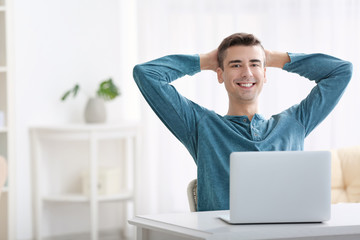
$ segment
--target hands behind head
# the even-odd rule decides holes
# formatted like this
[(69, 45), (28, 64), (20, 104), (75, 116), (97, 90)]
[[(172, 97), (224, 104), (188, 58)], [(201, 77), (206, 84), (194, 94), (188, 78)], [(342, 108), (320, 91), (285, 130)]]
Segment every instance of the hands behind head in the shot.
[(266, 60), (266, 67), (272, 67), (283, 68), (285, 64), (291, 61), (291, 60), (287, 52), (281, 52), (265, 50)]
[[(284, 64), (285, 64), (291, 60), (286, 52), (284, 52), (270, 51), (265, 49), (266, 63), (266, 67), (274, 67), (283, 68)], [(200, 54), (200, 66), (201, 70), (212, 70), (216, 72), (216, 71), (219, 66), (217, 57), (218, 51), (217, 49), (205, 54)]]
[(212, 70), (216, 72), (216, 71), (219, 66), (217, 56), (218, 50), (216, 49), (208, 53), (204, 54), (200, 54), (200, 66), (201, 70)]

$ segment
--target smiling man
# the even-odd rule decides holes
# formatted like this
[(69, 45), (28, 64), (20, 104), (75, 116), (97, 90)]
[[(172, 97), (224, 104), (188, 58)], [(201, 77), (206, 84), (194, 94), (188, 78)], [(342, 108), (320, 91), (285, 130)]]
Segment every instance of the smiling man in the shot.
[[(197, 55), (169, 55), (134, 67), (134, 78), (139, 88), (146, 100), (161, 120), (168, 128), (186, 147), (197, 165), (198, 191), (198, 211), (229, 209), (229, 157), (231, 152), (240, 151), (288, 151), (303, 150), (305, 137), (329, 114), (338, 102), (351, 78), (353, 64), (324, 54), (299, 54), (276, 52), (265, 50), (258, 39), (251, 34), (241, 33), (236, 33), (224, 39), (218, 48), (210, 53)], [(266, 67), (274, 67), (281, 68), (286, 71), (296, 73), (309, 79), (315, 81), (316, 85), (305, 99), (289, 108), (266, 119), (258, 113), (258, 98), (266, 81)], [(203, 70), (211, 70), (216, 72), (219, 83), (224, 84), (229, 97), (229, 105), (227, 114), (222, 116), (195, 103), (182, 96), (170, 83), (175, 80), (186, 75), (192, 75)]]

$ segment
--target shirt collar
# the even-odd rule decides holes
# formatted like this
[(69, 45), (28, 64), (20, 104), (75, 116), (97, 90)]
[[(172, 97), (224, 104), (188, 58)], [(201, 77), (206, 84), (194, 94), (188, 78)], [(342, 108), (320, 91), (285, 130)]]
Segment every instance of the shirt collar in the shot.
[[(240, 120), (247, 119), (249, 118), (245, 115), (238, 115), (240, 116), (232, 115), (226, 115), (223, 117), (229, 120)], [(265, 120), (265, 118), (260, 114), (256, 113), (253, 118), (253, 119), (260, 120)]]

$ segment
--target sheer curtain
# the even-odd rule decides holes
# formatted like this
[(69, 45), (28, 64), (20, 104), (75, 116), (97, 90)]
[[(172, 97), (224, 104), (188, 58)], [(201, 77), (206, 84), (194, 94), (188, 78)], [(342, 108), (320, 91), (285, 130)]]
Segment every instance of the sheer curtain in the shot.
[[(346, 92), (336, 108), (325, 121), (318, 126), (307, 139), (305, 145), (306, 150), (328, 149), (359, 144), (360, 127), (357, 120), (360, 116), (360, 83), (359, 79), (360, 57), (360, 3), (355, 0), (254, 0), (250, 1), (232, 0), (183, 0), (179, 1), (157, 0), (138, 0), (138, 53), (139, 63), (165, 55), (177, 53), (186, 54), (204, 53), (215, 49), (223, 38), (235, 32), (246, 32), (253, 33), (262, 40), (264, 47), (268, 49), (291, 52), (321, 52), (351, 61), (354, 66), (353, 78)], [(188, 211), (186, 192), (187, 183), (196, 176), (196, 167), (190, 155), (177, 139), (170, 133), (158, 119), (142, 98), (141, 104), (142, 142), (140, 161), (138, 163), (138, 180), (137, 184), (138, 194), (137, 213), (176, 212)], [(267, 117), (279, 112), (303, 99), (314, 85), (305, 79), (281, 70), (268, 68), (267, 72), (268, 82), (264, 87), (260, 104), (261, 113)], [(173, 83), (180, 93), (198, 103), (223, 115), (227, 112), (228, 102), (227, 95), (223, 85), (219, 85), (214, 72), (202, 72), (192, 77), (185, 77)]]

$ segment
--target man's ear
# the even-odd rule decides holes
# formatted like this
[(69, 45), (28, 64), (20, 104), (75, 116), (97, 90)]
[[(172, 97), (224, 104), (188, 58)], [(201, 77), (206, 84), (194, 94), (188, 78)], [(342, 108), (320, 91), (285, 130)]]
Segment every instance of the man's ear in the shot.
[(223, 71), (219, 66), (216, 70), (217, 74), (218, 81), (221, 85), (224, 81), (223, 78)]

